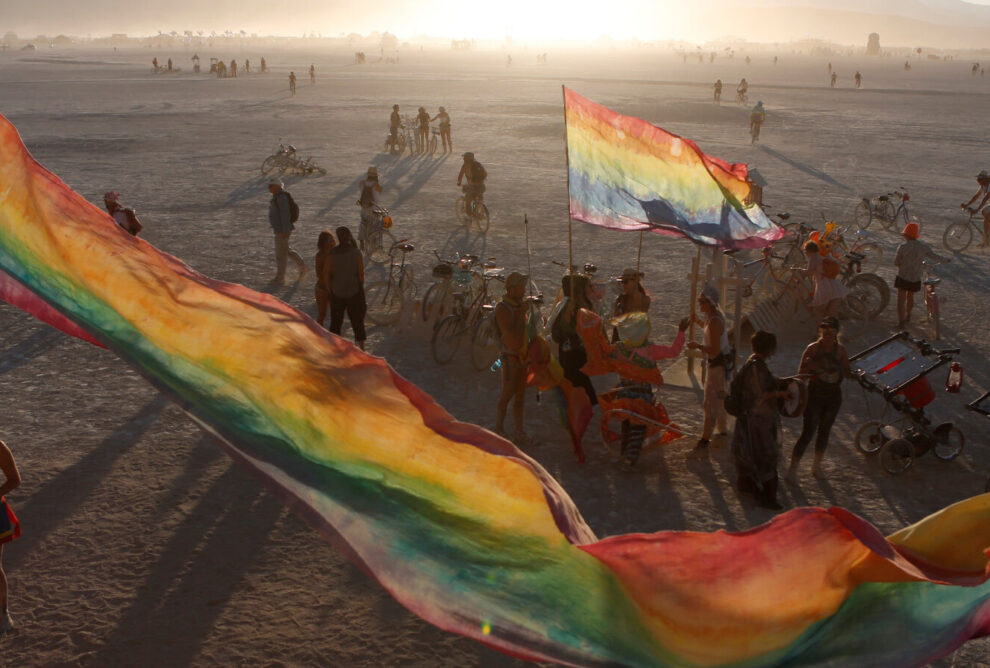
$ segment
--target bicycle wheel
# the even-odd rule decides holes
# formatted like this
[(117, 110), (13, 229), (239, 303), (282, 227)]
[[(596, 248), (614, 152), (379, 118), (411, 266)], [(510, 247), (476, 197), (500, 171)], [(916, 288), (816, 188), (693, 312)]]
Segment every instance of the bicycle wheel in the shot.
[(456, 315), (451, 315), (442, 319), (434, 331), (431, 340), (431, 352), (434, 359), (438, 364), (447, 364), (452, 360), (457, 351), (464, 330), (462, 319)]
[(899, 474), (905, 471), (913, 464), (914, 458), (914, 448), (913, 444), (905, 439), (897, 438), (886, 442), (880, 449), (880, 463), (884, 470), (893, 475)]
[(900, 214), (900, 216), (894, 216), (900, 218), (902, 222), (906, 225), (909, 221), (909, 213), (906, 205), (902, 204), (897, 210)]
[(863, 333), (866, 328), (869, 321), (867, 305), (856, 294), (850, 293), (843, 300), (840, 306), (839, 313), (840, 318), (846, 320), (846, 324), (843, 328), (845, 339), (849, 341), (853, 341)]
[(422, 300), (420, 310), (422, 319), (425, 323), (431, 321), (438, 323), (444, 316), (450, 292), (448, 281), (441, 281), (430, 286), (427, 290)]
[(489, 216), (489, 212), (487, 206), (482, 202), (476, 200), (473, 204), (472, 209), (472, 222), (481, 234), (486, 234), (489, 228), (490, 223)]
[(933, 436), (935, 442), (932, 451), (936, 458), (942, 461), (950, 461), (958, 456), (962, 452), (965, 442), (965, 438), (963, 432), (953, 425), (946, 423), (935, 428)]
[(469, 218), (465, 206), (465, 196), (460, 196), (455, 203), (455, 214), (457, 219), (461, 224), (465, 224)]
[(436, 135), (432, 135), (429, 144), (429, 153), (432, 157), (435, 154), (438, 146), (438, 141)]
[(786, 317), (796, 314), (798, 310), (798, 305), (801, 301), (796, 289), (790, 282), (781, 280), (776, 280), (769, 288), (771, 296), (770, 299), (778, 308), (780, 312)]
[(925, 299), (928, 318), (932, 324), (933, 328), (933, 337), (935, 341), (940, 341), (940, 306), (938, 294), (928, 294)]
[(853, 247), (852, 251), (864, 256), (861, 262), (861, 268), (863, 272), (875, 273), (875, 270), (881, 266), (883, 257), (883, 249), (879, 244), (868, 242)]
[(883, 446), (884, 438), (880, 432), (883, 425), (880, 421), (871, 421), (864, 424), (856, 433), (855, 442), (858, 449), (865, 454), (875, 454)]
[(943, 235), (943, 244), (947, 250), (956, 253), (962, 252), (966, 250), (972, 241), (973, 234), (971, 226), (967, 223), (953, 223), (947, 227)]
[(879, 218), (885, 230), (890, 230), (894, 224), (896, 212), (893, 204), (889, 200), (881, 203), (880, 207)]
[(268, 174), (275, 169), (278, 159), (278, 155), (272, 155), (264, 160), (261, 166), (261, 172), (264, 176)]
[(854, 212), (854, 219), (857, 227), (864, 230), (868, 228), (873, 219), (872, 208), (868, 199), (864, 198), (856, 205)]
[(397, 153), (401, 154), (404, 150), (406, 148), (407, 142), (404, 134), (399, 134), (396, 144), (396, 149)]
[(876, 318), (886, 307), (889, 300), (889, 289), (883, 280), (872, 274), (860, 274), (851, 278), (847, 286), (850, 290), (850, 294), (857, 296), (865, 307), (867, 318), (871, 320)]
[(493, 314), (488, 314), (475, 324), (472, 336), (472, 364), (477, 371), (484, 371), (489, 369), (498, 357), (499, 353), (500, 342), (496, 322)]
[(402, 291), (388, 281), (379, 281), (365, 286), (365, 298), (367, 306), (367, 318), (371, 323), (384, 326), (394, 324), (399, 318), (404, 304), (405, 296)]
[(389, 153), (392, 149), (392, 143), (391, 138), (386, 138), (384, 141), (384, 153)]
[(389, 260), (389, 255), (388, 251), (391, 247), (395, 240), (391, 233), (387, 230), (379, 229), (370, 232), (365, 242), (366, 256), (366, 261), (375, 264), (381, 265)]

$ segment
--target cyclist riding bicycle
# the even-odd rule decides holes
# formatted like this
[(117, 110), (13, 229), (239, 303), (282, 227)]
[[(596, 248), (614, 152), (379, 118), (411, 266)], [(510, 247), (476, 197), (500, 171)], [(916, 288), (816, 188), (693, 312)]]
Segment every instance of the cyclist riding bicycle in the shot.
[(476, 161), (473, 152), (467, 152), (462, 155), (464, 161), (457, 179), (457, 185), (462, 186), (462, 179), (467, 183), (462, 187), (465, 195), (465, 208), (468, 213), (472, 212), (473, 202), (482, 200), (486, 187), (484, 182), (487, 177), (487, 172), (480, 162)]
[(737, 87), (737, 98), (740, 102), (747, 100), (748, 84), (744, 76)]
[[(990, 175), (986, 170), (982, 170), (976, 177), (979, 184), (979, 188), (976, 194), (968, 201), (960, 206), (972, 214), (981, 211), (983, 218), (983, 227), (984, 231), (982, 245), (985, 246), (990, 245), (990, 206), (987, 206), (990, 199)], [(971, 209), (971, 205), (979, 199), (980, 203)]]

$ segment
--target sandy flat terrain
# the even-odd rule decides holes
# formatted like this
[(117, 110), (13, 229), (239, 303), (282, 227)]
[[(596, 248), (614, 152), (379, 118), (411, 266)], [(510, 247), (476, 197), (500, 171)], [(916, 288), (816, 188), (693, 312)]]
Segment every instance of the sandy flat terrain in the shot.
[[(14, 123), (37, 159), (93, 203), (110, 187), (119, 190), (145, 223), (145, 239), (208, 275), (263, 290), (274, 268), (265, 183), (257, 167), (282, 139), (329, 170), (327, 176), (286, 178), (303, 214), (292, 244), (310, 259), (320, 230), (357, 222), (356, 183), (370, 164), (378, 165), (399, 236), (411, 238), (420, 295), (429, 283), (433, 251), (473, 250), (512, 270), (527, 268), (524, 214), (529, 218), (532, 275), (551, 294), (560, 274), (552, 260), (567, 261), (566, 171), (560, 86), (695, 140), (711, 155), (756, 166), (767, 178), (766, 202), (814, 224), (824, 215), (848, 223), (858, 196), (907, 186), (924, 238), (935, 243), (976, 188), (974, 174), (987, 166), (990, 80), (970, 76), (968, 62), (917, 61), (908, 73), (898, 59), (832, 58), (840, 88), (827, 89), (826, 60), (782, 51), (777, 66), (763, 53), (748, 67), (739, 59), (700, 64), (662, 53), (550, 54), (549, 64), (536, 66), (535, 52), (518, 51), (509, 69), (502, 53), (409, 52), (399, 65), (354, 66), (350, 53), (199, 53), (268, 62), (272, 72), (222, 80), (189, 72), (189, 52), (79, 50), (0, 53), (0, 111)], [(508, 665), (511, 659), (434, 628), (411, 615), (239, 470), (187, 418), (112, 354), (59, 334), (9, 306), (0, 305), (0, 391), (4, 395), (2, 435), (16, 455), (25, 483), (11, 496), (26, 535), (4, 550), (17, 633), (5, 640), (6, 665)], [(880, 404), (851, 385), (829, 449), (830, 480), (817, 482), (805, 469), (799, 488), (781, 486), (784, 505), (841, 505), (890, 533), (982, 488), (990, 471), (985, 420), (962, 409), (990, 384), (984, 294), (990, 282), (986, 251), (974, 247), (943, 269), (943, 338), (962, 347), (967, 383), (961, 395), (940, 394), (931, 412), (956, 423), (968, 436), (964, 455), (948, 465), (926, 456), (896, 479), (855, 451), (853, 434)], [(727, 484), (735, 476), (726, 445), (716, 442), (711, 463), (685, 463), (686, 441), (646, 453), (636, 473), (617, 471), (597, 440), (597, 419), (586, 436), (587, 464), (578, 467), (553, 413), (529, 396), (527, 427), (541, 442), (529, 451), (565, 486), (599, 536), (638, 531), (748, 529), (772, 517)], [(488, 237), (465, 234), (452, 215), (460, 158), (391, 156), (381, 153), (391, 104), (408, 112), (445, 105), (451, 114), (456, 151), (473, 150), (490, 172), (486, 199), (494, 215)], [(421, 338), (373, 327), (368, 346), (461, 419), (492, 427), (498, 386), (496, 374), (475, 372), (463, 353), (452, 365), (438, 368)], [(685, 278), (696, 249), (685, 241), (651, 236), (643, 245), (643, 266), (653, 298), (654, 339), (667, 342), (690, 305)], [(609, 275), (635, 263), (638, 236), (574, 224), (575, 262), (594, 261)], [(711, 83), (721, 77), (728, 98), (742, 75), (769, 110), (761, 144), (750, 146), (745, 108), (711, 104)], [(781, 376), (791, 372), (815, 325), (796, 321), (781, 325), (782, 349), (771, 365)], [(699, 391), (671, 384), (662, 395), (673, 418), (691, 431), (700, 428)], [(972, 642), (940, 665), (989, 666), (990, 641)], [(302, 283), (275, 290), (276, 296), (314, 315), (312, 273)], [(852, 350), (888, 335), (898, 320), (892, 304)], [(182, 74), (151, 75), (151, 56), (173, 57)], [(888, 257), (881, 274), (891, 281), (896, 237), (878, 232)], [(801, 423), (790, 419), (783, 428), (786, 453)], [(288, 97), (288, 70), (300, 75), (298, 96)], [(864, 90), (851, 87), (855, 70), (863, 72)], [(319, 81), (311, 86), (304, 75), (313, 62)]]

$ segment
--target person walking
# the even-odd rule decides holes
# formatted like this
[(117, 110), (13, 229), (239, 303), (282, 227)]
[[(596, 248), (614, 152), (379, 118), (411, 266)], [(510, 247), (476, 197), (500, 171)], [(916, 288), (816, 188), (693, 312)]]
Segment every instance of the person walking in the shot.
[(793, 448), (788, 470), (785, 479), (792, 484), (797, 484), (797, 471), (799, 463), (810, 441), (815, 437), (815, 449), (812, 473), (818, 479), (826, 479), (822, 463), (828, 443), (831, 428), (838, 414), (842, 402), (841, 383), (844, 377), (851, 377), (851, 373), (847, 351), (838, 340), (839, 320), (830, 316), (823, 319), (819, 325), (819, 338), (806, 347), (799, 366), (799, 374), (810, 376), (807, 405), (803, 414), (803, 424), (801, 433)]
[(316, 75), (315, 64), (311, 64), (311, 66), (309, 69), (309, 74), (311, 85), (316, 83)]
[(775, 334), (762, 330), (755, 333), (751, 339), (752, 353), (740, 371), (740, 377), (734, 381), (742, 384), (742, 403), (746, 408), (736, 421), (731, 448), (737, 474), (737, 485), (740, 492), (756, 494), (759, 506), (779, 511), (782, 507), (777, 498), (778, 477), (777, 464), (779, 455), (777, 399), (786, 397), (787, 391), (779, 389), (779, 382), (767, 367), (767, 360), (775, 353), (777, 344)]
[(282, 181), (274, 177), (269, 183), (268, 189), (272, 196), (269, 205), (269, 222), (273, 230), (275, 242), (276, 274), (270, 282), (274, 285), (284, 285), (287, 259), (291, 258), (297, 266), (299, 274), (297, 280), (301, 280), (308, 270), (307, 266), (300, 255), (290, 247), (290, 237), (295, 228), (293, 211), (298, 211), (289, 193), (285, 191)]
[(317, 244), (318, 250), (316, 254), (314, 264), (316, 272), (315, 299), (317, 307), (317, 322), (323, 327), (330, 301), (330, 291), (326, 281), (326, 270), (325, 265), (331, 250), (337, 245), (332, 233), (328, 230), (324, 230), (319, 235)]
[(104, 203), (107, 210), (110, 215), (119, 226), (133, 236), (137, 236), (143, 227), (136, 215), (135, 211), (131, 208), (124, 207), (120, 202), (120, 195), (117, 191), (111, 190), (104, 193)]
[(368, 168), (365, 179), (359, 183), (359, 198), (356, 204), (361, 207), (360, 225), (358, 238), (360, 251), (365, 251), (365, 243), (378, 219), (378, 214), (374, 213), (379, 204), (378, 195), (384, 190), (379, 181), (378, 169), (373, 166)]
[(721, 79), (718, 79), (713, 86), (713, 103), (720, 104), (721, 97), (723, 86)]
[(289, 89), (292, 96), (296, 95), (296, 76), (293, 71), (290, 71), (289, 80)]
[(8, 506), (5, 495), (18, 488), (21, 482), (21, 478), (12, 453), (6, 444), (0, 439), (0, 467), (5, 477), (5, 481), (0, 487), (0, 638), (14, 628), (8, 607), (8, 585), (6, 575), (2, 566), (2, 560), (3, 544), (7, 543), (20, 536), (21, 530), (16, 516)]
[(705, 319), (692, 315), (695, 323), (704, 327), (702, 343), (691, 341), (686, 344), (689, 349), (698, 350), (704, 353), (707, 367), (703, 400), (704, 416), (701, 437), (695, 446), (688, 454), (688, 458), (699, 459), (708, 457), (708, 448), (716, 426), (719, 434), (727, 434), (727, 416), (724, 406), (725, 388), (729, 367), (732, 363), (732, 351), (729, 343), (725, 317), (719, 305), (720, 297), (718, 290), (709, 283), (702, 291), (697, 300), (698, 307)]
[(938, 255), (927, 245), (919, 240), (920, 231), (919, 224), (910, 221), (901, 232), (906, 241), (898, 247), (895, 257), (894, 263), (897, 269), (897, 273), (894, 284), (898, 292), (897, 298), (898, 326), (899, 330), (905, 328), (910, 319), (914, 304), (914, 295), (921, 290), (921, 281), (924, 268), (924, 262), (926, 258), (930, 259), (936, 262), (948, 262), (949, 260)]
[(505, 435), (504, 422), (508, 406), (511, 400), (513, 406), (514, 432), (514, 439), (518, 446), (528, 444), (529, 440), (524, 431), (524, 415), (526, 380), (526, 324), (529, 310), (525, 301), (528, 277), (518, 272), (513, 272), (506, 278), (504, 295), (495, 308), (494, 313), (500, 339), (502, 388), (497, 404), (497, 410), (495, 430), (499, 435)]
[(324, 266), (324, 282), (330, 293), (330, 332), (340, 336), (345, 313), (350, 322), (356, 345), (364, 351), (366, 336), (364, 321), (367, 309), (364, 291), (365, 276), (363, 258), (348, 227), (342, 226), (336, 229), (338, 244), (330, 251)]

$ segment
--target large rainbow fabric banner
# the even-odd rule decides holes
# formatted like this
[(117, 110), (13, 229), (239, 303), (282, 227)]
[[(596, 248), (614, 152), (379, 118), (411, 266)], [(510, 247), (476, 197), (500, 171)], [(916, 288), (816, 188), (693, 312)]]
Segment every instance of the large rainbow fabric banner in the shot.
[(13, 127), (0, 116), (0, 296), (18, 295), (18, 306), (99, 342), (128, 362), (206, 428), (236, 460), (252, 470), (289, 506), (345, 551), (401, 603), (433, 624), (523, 658), (589, 666), (919, 666), (990, 630), (990, 585), (986, 550), (990, 543), (990, 494), (966, 500), (886, 539), (868, 523), (841, 509), (798, 508), (743, 534), (666, 532), (596, 539), (563, 489), (536, 462), (493, 433), (455, 419), (386, 364), (323, 330), (305, 315), (270, 296), (205, 277), (124, 230), (30, 158)]
[(732, 249), (763, 247), (782, 236), (784, 231), (769, 219), (760, 207), (746, 201), (751, 188), (747, 180), (748, 168), (744, 163), (732, 164), (707, 155), (692, 141), (670, 133), (639, 118), (624, 116), (591, 101), (564, 87), (564, 100), (568, 159), (570, 215), (573, 219), (603, 227), (626, 230), (649, 230), (660, 234), (686, 238), (703, 245)]

